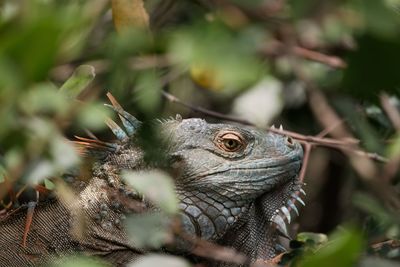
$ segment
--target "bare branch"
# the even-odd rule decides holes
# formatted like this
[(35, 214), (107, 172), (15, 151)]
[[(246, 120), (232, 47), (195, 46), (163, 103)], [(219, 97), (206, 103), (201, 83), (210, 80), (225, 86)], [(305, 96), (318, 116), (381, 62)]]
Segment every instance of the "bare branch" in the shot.
[(277, 40), (269, 41), (268, 40), (268, 44), (263, 47), (261, 52), (265, 53), (267, 55), (276, 55), (284, 53), (291, 53), (296, 56), (321, 63), (329, 66), (335, 68), (340, 68), (342, 69), (347, 67), (347, 64), (341, 58), (334, 56), (325, 54), (315, 51), (298, 46), (294, 45), (295, 46), (287, 46), (281, 42)]
[(300, 181), (303, 182), (305, 177), (306, 172), (309, 161), (310, 154), (311, 150), (312, 147), (310, 143), (305, 143), (304, 146), (304, 152), (303, 163), (302, 167), (300, 171), (299, 178)]
[[(352, 138), (337, 139), (314, 136), (304, 135), (294, 132), (286, 130), (282, 130), (270, 128), (268, 131), (289, 136), (305, 144), (307, 143), (314, 146), (321, 146), (348, 151), (360, 156), (366, 157), (379, 162), (387, 162), (387, 159), (375, 153), (370, 153), (359, 149), (357, 145), (360, 142), (356, 139)], [(173, 95), (165, 91), (162, 91), (162, 94), (168, 101), (179, 104), (194, 111), (199, 112), (212, 117), (224, 120), (240, 123), (245, 125), (256, 126), (249, 121), (232, 116), (227, 115), (214, 111), (209, 110), (205, 108), (196, 106), (185, 102)]]
[(253, 125), (252, 123), (246, 120), (240, 119), (233, 116), (225, 115), (221, 113), (209, 110), (202, 107), (197, 106), (181, 101), (180, 99), (173, 95), (165, 91), (162, 91), (162, 95), (169, 101), (173, 103), (177, 103), (194, 111), (202, 113), (219, 119), (231, 121), (247, 125)]

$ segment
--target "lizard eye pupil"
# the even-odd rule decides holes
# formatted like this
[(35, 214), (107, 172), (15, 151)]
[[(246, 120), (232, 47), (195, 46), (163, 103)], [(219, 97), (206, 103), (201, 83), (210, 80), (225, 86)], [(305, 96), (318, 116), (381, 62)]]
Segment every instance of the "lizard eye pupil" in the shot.
[(245, 146), (245, 143), (242, 136), (239, 134), (235, 132), (224, 132), (221, 134), (217, 135), (216, 142), (215, 142), (218, 147), (225, 151), (229, 152), (233, 152), (237, 151), (241, 149)]
[(237, 143), (237, 140), (231, 139), (226, 139), (228, 140), (224, 140), (224, 144), (227, 148), (232, 149), (234, 149), (240, 145), (238, 141)]

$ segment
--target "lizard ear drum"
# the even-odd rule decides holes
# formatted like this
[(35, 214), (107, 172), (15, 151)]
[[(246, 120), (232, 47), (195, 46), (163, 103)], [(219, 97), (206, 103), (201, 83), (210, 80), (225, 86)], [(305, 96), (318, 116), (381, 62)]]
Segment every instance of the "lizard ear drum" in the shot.
[(214, 142), (218, 148), (219, 148), (227, 152), (235, 152), (243, 149), (246, 145), (246, 143), (243, 138), (242, 135), (237, 132), (229, 131), (223, 131), (218, 134), (214, 140)]

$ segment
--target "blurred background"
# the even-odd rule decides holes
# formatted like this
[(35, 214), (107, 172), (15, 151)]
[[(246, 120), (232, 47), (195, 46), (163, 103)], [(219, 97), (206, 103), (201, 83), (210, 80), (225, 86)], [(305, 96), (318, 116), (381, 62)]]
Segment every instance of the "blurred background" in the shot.
[[(293, 234), (303, 232), (292, 244), (293, 253), (286, 255), (288, 260), (296, 259), (296, 255), (307, 253), (314, 256), (296, 263), (302, 266), (353, 266), (357, 258), (359, 266), (396, 266), (395, 261), (400, 259), (399, 203), (400, 119), (399, 109), (400, 63), (400, 0), (309, 0), (305, 1), (283, 0), (121, 0), (71, 1), (51, 0), (1, 0), (0, 5), (0, 127), (1, 183), (7, 178), (14, 183), (38, 183), (46, 180), (46, 186), (53, 187), (48, 178), (56, 176), (77, 165), (81, 160), (68, 140), (75, 135), (85, 135), (84, 128), (107, 140), (111, 136), (104, 123), (105, 117), (114, 115), (102, 104), (107, 102), (105, 95), (110, 91), (124, 108), (144, 122), (180, 114), (184, 117), (202, 117), (212, 122), (222, 119), (197, 111), (199, 107), (245, 121), (262, 128), (282, 124), (285, 130), (296, 133), (308, 150), (304, 178), (307, 195), (300, 217), (291, 225)], [(327, 247), (330, 239), (341, 241)], [(8, 195), (1, 187), (0, 198)]]

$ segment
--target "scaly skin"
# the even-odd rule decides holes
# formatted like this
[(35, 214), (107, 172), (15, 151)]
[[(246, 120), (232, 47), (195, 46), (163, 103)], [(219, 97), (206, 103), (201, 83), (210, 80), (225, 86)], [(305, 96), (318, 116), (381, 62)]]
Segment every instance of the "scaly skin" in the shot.
[[(200, 119), (178, 119), (161, 123), (161, 136), (167, 141), (166, 154), (175, 177), (176, 189), (180, 204), (183, 229), (189, 234), (227, 246), (233, 247), (249, 256), (252, 261), (271, 258), (276, 255), (277, 234), (275, 222), (283, 233), (285, 225), (280, 221), (287, 217), (282, 208), (288, 205), (288, 201), (293, 201), (296, 192), (301, 188), (296, 179), (301, 166), (302, 154), (301, 146), (284, 136), (247, 127), (227, 124), (210, 124)], [(69, 180), (80, 196), (75, 203), (70, 203), (63, 200), (55, 200), (39, 204), (34, 215), (31, 229), (27, 241), (27, 248), (21, 247), (21, 230), (24, 224), (24, 212), (18, 212), (0, 221), (0, 246), (7, 249), (0, 251), (0, 263), (10, 266), (36, 266), (56, 257), (74, 252), (81, 252), (102, 257), (116, 265), (125, 264), (144, 252), (131, 243), (120, 223), (124, 210), (117, 207), (116, 194), (126, 194), (133, 202), (136, 196), (124, 190), (119, 178), (120, 171), (127, 169), (142, 169), (145, 165), (142, 158), (142, 153), (132, 142), (134, 132), (128, 139), (122, 134), (118, 136), (122, 140), (111, 149), (97, 152), (101, 156), (98, 162), (94, 164), (92, 178), (86, 183), (70, 177)], [(82, 237), (74, 233), (74, 219), (83, 217), (86, 221), (87, 231)], [(233, 266), (225, 263), (211, 263), (215, 266)], [(149, 208), (144, 203), (142, 209)]]
[[(180, 121), (173, 121), (166, 124), (166, 134), (171, 145), (167, 154), (172, 158), (175, 168), (181, 168), (180, 175), (176, 177), (177, 194), (181, 202), (182, 220), (184, 228), (188, 233), (196, 235), (204, 239), (214, 241), (224, 245), (233, 247), (249, 256), (252, 260), (273, 258), (276, 254), (277, 231), (271, 225), (277, 210), (286, 205), (292, 194), (300, 189), (296, 176), (300, 170), (302, 157), (302, 149), (300, 145), (294, 142), (287, 137), (247, 127), (222, 124), (209, 124), (199, 118)], [(237, 137), (243, 145), (236, 151), (227, 151), (220, 143)]]

